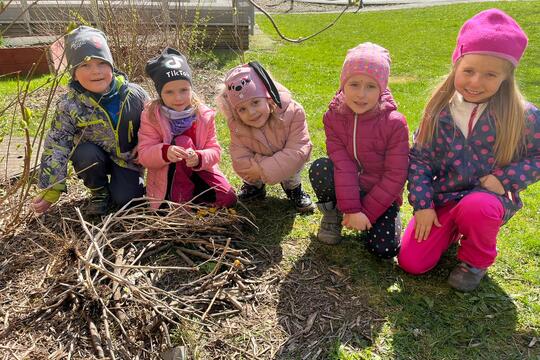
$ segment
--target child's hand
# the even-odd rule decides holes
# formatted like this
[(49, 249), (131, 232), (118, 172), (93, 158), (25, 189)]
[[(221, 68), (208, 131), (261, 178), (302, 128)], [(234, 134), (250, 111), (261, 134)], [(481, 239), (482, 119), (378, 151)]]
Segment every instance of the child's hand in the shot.
[(140, 165), (138, 157), (138, 145), (136, 145), (131, 152), (131, 156), (134, 163)]
[(186, 150), (179, 146), (173, 145), (171, 145), (167, 150), (167, 157), (170, 162), (177, 162), (182, 160), (188, 157)]
[(504, 195), (505, 191), (503, 186), (501, 182), (493, 175), (490, 174), (483, 177), (479, 178), (481, 187), (487, 190), (500, 195)]
[(247, 181), (253, 183), (257, 182), (257, 181), (261, 180), (261, 177), (259, 165), (254, 161), (252, 159), (251, 163), (251, 167), (246, 170), (245, 170), (243, 178)]
[(40, 215), (44, 213), (50, 208), (52, 204), (43, 198), (42, 195), (37, 195), (32, 201), (31, 205), (30, 205), (32, 209), (36, 214)]
[(357, 212), (359, 213), (344, 214), (343, 218), (342, 225), (348, 228), (357, 230), (362, 231), (368, 230), (372, 228), (372, 226), (369, 220), (365, 214), (361, 212)]
[(415, 228), (415, 237), (417, 242), (421, 242), (427, 239), (433, 225), (439, 227), (443, 226), (439, 222), (436, 213), (434, 209), (422, 209), (424, 210), (419, 210), (414, 213), (415, 221), (416, 221)]
[(189, 167), (195, 167), (199, 165), (199, 158), (197, 154), (192, 148), (186, 150), (186, 156), (187, 154), (186, 161), (186, 165)]

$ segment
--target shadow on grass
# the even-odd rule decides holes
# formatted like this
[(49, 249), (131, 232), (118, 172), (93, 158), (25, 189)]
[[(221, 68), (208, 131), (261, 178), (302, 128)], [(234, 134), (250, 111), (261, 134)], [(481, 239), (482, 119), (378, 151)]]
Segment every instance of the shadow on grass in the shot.
[(346, 236), (342, 244), (335, 246), (321, 245), (314, 238), (303, 257), (298, 260), (282, 283), (278, 308), (280, 323), (288, 337), (275, 358), (280, 359), (363, 359), (367, 358), (406, 359), (538, 359), (540, 355), (538, 346), (529, 349), (528, 344), (537, 334), (517, 332), (516, 327), (518, 321), (516, 303), (498, 284), (488, 277), (483, 280), (478, 290), (465, 294), (452, 289), (445, 283), (449, 273), (457, 263), (454, 248), (444, 257), (436, 268), (424, 276), (412, 276), (405, 273), (392, 261), (381, 260), (368, 253), (354, 237)]
[(371, 305), (372, 295), (369, 288), (372, 284), (358, 283), (354, 281), (357, 266), (363, 269), (365, 261), (376, 263), (379, 267), (392, 269), (393, 263), (376, 259), (366, 252), (357, 240), (347, 237), (344, 245), (330, 246), (319, 243), (313, 235), (311, 241), (303, 256), (297, 260), (281, 284), (278, 308), (279, 323), (288, 337), (277, 353), (275, 359), (328, 359), (337, 357), (342, 344), (355, 349), (365, 349), (372, 345), (385, 321)]
[(410, 276), (399, 269), (392, 280), (382, 283), (381, 289), (382, 305), (386, 307), (385, 316), (388, 320), (388, 336), (390, 342), (386, 347), (389, 358), (440, 359), (526, 359), (529, 352), (527, 338), (531, 340), (531, 335), (516, 332), (518, 318), (516, 305), (511, 297), (495, 282), (488, 276), (483, 280), (478, 289), (470, 293), (462, 293), (454, 290), (447, 285), (447, 277), (456, 264), (456, 246), (443, 256), (437, 267), (424, 276)]
[(252, 218), (258, 229), (251, 233), (256, 239), (256, 243), (263, 246), (272, 253), (271, 263), (280, 263), (282, 256), (280, 244), (290, 233), (294, 224), (294, 220), (297, 215), (289, 200), (272, 196), (268, 196), (264, 201), (252, 201), (236, 207), (240, 213), (244, 214), (248, 217)]

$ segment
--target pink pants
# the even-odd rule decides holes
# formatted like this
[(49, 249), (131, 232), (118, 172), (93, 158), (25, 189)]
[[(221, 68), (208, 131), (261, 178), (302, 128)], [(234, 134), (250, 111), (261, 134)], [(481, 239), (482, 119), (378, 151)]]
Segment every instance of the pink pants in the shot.
[(399, 266), (405, 271), (412, 274), (422, 274), (433, 268), (438, 262), (443, 253), (447, 250), (452, 243), (461, 240), (457, 256), (459, 260), (477, 268), (486, 268), (493, 264), (497, 255), (496, 238), (504, 217), (504, 209), (500, 200), (494, 195), (482, 192), (473, 192), (466, 196), (457, 203), (451, 203), (436, 209), (437, 216), (441, 227), (433, 226), (427, 239), (421, 243), (417, 242), (414, 236), (415, 222), (414, 218), (409, 222), (402, 239), (401, 249), (398, 258)]
[[(174, 174), (171, 192), (171, 200), (175, 202), (188, 202), (194, 199), (194, 197), (202, 191), (207, 190), (204, 194), (201, 194), (201, 198), (206, 199), (208, 193), (215, 193), (215, 201), (210, 204), (219, 207), (230, 207), (234, 206), (237, 200), (234, 190), (222, 174), (204, 170), (197, 171), (187, 166), (185, 161), (183, 160), (176, 163), (176, 169)], [(181, 135), (175, 139), (175, 144), (186, 149), (190, 148), (195, 149), (192, 139), (190, 137)], [(200, 189), (194, 178), (194, 172), (204, 184), (206, 189)]]

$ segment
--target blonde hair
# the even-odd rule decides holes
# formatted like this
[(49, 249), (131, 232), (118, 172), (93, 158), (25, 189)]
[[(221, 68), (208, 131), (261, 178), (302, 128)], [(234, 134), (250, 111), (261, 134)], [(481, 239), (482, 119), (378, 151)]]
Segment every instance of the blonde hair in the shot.
[[(515, 68), (510, 62), (507, 62), (507, 77), (501, 84), (498, 90), (489, 100), (488, 109), (495, 119), (495, 126), (496, 138), (494, 146), (495, 161), (498, 166), (505, 166), (523, 155), (526, 150), (526, 137), (525, 100), (520, 91), (514, 76)], [(459, 63), (459, 59), (449, 74), (434, 90), (423, 112), (421, 121), (415, 141), (421, 147), (429, 146), (438, 130), (438, 122), (441, 111), (448, 105), (456, 90), (454, 85), (455, 71)]]
[[(157, 121), (155, 114), (156, 108), (164, 104), (163, 103), (161, 99), (162, 98), (157, 98), (155, 99), (150, 101), (147, 106), (148, 110), (149, 118), (152, 121)], [(194, 109), (195, 113), (198, 113), (199, 109), (199, 108), (203, 103), (200, 97), (192, 90), (191, 95), (191, 99), (190, 104)]]

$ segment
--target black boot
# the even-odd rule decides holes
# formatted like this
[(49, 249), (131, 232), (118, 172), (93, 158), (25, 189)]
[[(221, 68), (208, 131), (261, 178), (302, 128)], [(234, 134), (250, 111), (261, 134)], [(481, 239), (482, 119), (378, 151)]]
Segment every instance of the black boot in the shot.
[(103, 187), (95, 190), (91, 190), (92, 196), (91, 194), (90, 202), (85, 209), (85, 214), (91, 216), (99, 216), (107, 214), (110, 204), (111, 200), (109, 191), (107, 187)]
[(288, 199), (292, 201), (297, 211), (302, 213), (311, 212), (315, 209), (315, 205), (312, 202), (310, 197), (307, 193), (302, 190), (301, 184), (296, 187), (297, 188), (291, 189), (287, 189), (283, 188), (286, 194)]
[(249, 201), (259, 199), (263, 199), (267, 196), (266, 195), (265, 185), (263, 184), (261, 188), (259, 188), (255, 186), (244, 182), (242, 186), (237, 195), (240, 200), (243, 201)]

